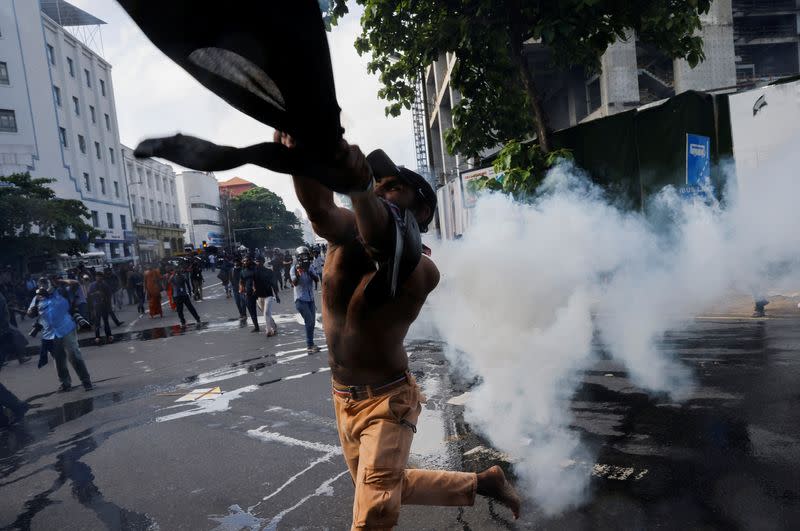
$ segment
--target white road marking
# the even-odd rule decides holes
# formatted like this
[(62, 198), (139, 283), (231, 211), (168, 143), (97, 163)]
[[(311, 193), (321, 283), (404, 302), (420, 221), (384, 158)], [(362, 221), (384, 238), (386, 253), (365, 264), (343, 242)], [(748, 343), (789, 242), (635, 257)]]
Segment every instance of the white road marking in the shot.
[(248, 436), (268, 442), (277, 442), (289, 446), (298, 447), (327, 454), (339, 455), (343, 452), (340, 447), (322, 443), (298, 439), (274, 432), (268, 430), (269, 426), (264, 425), (256, 429), (246, 431)]
[(255, 509), (264, 502), (275, 496), (301, 476), (318, 465), (325, 462), (329, 462), (332, 457), (341, 455), (342, 451), (340, 447), (312, 441), (307, 441), (287, 436), (276, 432), (268, 431), (268, 426), (262, 426), (256, 429), (247, 431), (247, 434), (252, 437), (267, 442), (275, 442), (289, 446), (302, 448), (322, 453), (323, 455), (314, 460), (306, 467), (292, 476), (275, 490), (263, 498), (255, 505), (248, 507), (247, 513), (252, 514)]
[[(590, 475), (611, 480), (624, 481), (629, 480), (638, 481), (648, 474), (649, 470), (644, 468), (638, 470), (634, 467), (630, 467), (608, 464), (594, 463), (590, 469)], [(563, 468), (575, 466), (583, 468), (589, 468), (590, 464), (583, 461), (568, 460), (561, 464)]]
[(507, 454), (498, 451), (481, 445), (479, 445), (463, 453), (463, 456), (468, 456), (480, 454), (485, 454), (496, 460), (500, 460), (509, 463), (514, 463), (515, 461), (512, 457)]
[(331, 485), (341, 477), (349, 472), (345, 469), (344, 471), (330, 478), (321, 484), (313, 493), (308, 495), (300, 500), (294, 505), (282, 511), (271, 520), (264, 529), (264, 531), (276, 531), (278, 525), (283, 518), (289, 513), (302, 505), (311, 498), (322, 495), (333, 496), (333, 490)]
[(223, 393), (210, 400), (205, 400), (170, 406), (163, 409), (171, 409), (184, 407), (191, 404), (191, 408), (175, 413), (155, 418), (157, 422), (165, 422), (200, 414), (221, 412), (230, 409), (230, 403), (245, 394), (259, 389), (259, 385), (251, 385)]
[(450, 398), (447, 402), (447, 404), (460, 406), (464, 406), (467, 402), (471, 393), (468, 391), (460, 395)]

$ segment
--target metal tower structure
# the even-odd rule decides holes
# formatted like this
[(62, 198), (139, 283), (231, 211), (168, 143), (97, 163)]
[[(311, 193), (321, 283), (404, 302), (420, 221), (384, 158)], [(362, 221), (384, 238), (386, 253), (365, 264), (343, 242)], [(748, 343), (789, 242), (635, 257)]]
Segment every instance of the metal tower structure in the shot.
[(434, 185), (436, 184), (431, 181), (431, 177), (428, 162), (426, 130), (425, 95), (423, 89), (423, 80), (424, 76), (421, 72), (416, 81), (415, 88), (415, 98), (411, 108), (416, 156), (416, 160), (418, 172)]

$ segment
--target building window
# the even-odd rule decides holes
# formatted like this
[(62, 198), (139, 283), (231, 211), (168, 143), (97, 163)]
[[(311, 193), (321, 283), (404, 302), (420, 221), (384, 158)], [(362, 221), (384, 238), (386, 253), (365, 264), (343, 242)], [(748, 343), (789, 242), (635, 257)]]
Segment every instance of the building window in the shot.
[(78, 137), (79, 142), (79, 146), (81, 153), (86, 154), (86, 142), (84, 136), (79, 134)]
[(109, 157), (112, 164), (115, 164), (115, 156), (113, 148), (109, 147)]
[(86, 80), (86, 83), (87, 87), (91, 88), (91, 80), (90, 73), (88, 69), (84, 69), (85, 76)]
[(48, 61), (49, 61), (51, 65), (55, 65), (55, 55), (53, 46), (49, 44), (47, 44), (47, 53)]
[(119, 183), (116, 181), (113, 182), (115, 192), (115, 196), (118, 198), (120, 197), (119, 190)]
[(107, 213), (107, 220), (108, 228), (113, 229), (114, 227), (113, 214), (111, 213)]
[(104, 115), (106, 127), (109, 132), (110, 130), (110, 118), (108, 114), (106, 112)]
[(80, 116), (80, 108), (79, 101), (77, 97), (73, 97), (72, 99), (73, 99), (74, 108), (76, 116)]
[(59, 127), (59, 134), (62, 146), (66, 149), (68, 147), (67, 136), (65, 128), (61, 127)]
[(6, 109), (0, 109), (0, 132), (17, 132), (17, 126), (15, 116), (15, 111)]
[(67, 57), (67, 61), (69, 73), (71, 77), (75, 78), (74, 65), (73, 61), (71, 58)]
[(191, 208), (196, 208), (200, 209), (200, 208), (218, 211), (220, 210), (220, 207), (205, 203), (192, 203), (190, 204)]
[(134, 217), (134, 221), (138, 216), (137, 211), (137, 205), (134, 197), (132, 197), (130, 203), (132, 208), (132, 212)]
[(147, 214), (145, 198), (140, 196), (141, 210), (141, 214), (143, 218), (147, 218)]
[(590, 113), (599, 108), (602, 104), (602, 100), (599, 75), (586, 85), (587, 99), (587, 106)]
[(101, 95), (105, 97), (106, 95), (105, 84), (104, 80), (101, 79), (100, 81)]
[(96, 124), (96, 114), (94, 106), (89, 106), (90, 110), (91, 120), (93, 124)]
[(151, 218), (153, 219), (156, 217), (155, 202), (153, 199), (150, 199), (150, 208)]
[(177, 210), (176, 205), (173, 205), (173, 219), (177, 220)]
[(100, 143), (98, 142), (93, 143), (95, 144), (96, 155), (97, 159), (101, 159), (101, 152)]
[(126, 216), (124, 215), (120, 215), (120, 225), (122, 230), (127, 230)]
[(159, 200), (158, 205), (159, 211), (159, 215), (162, 220), (164, 219), (164, 214), (162, 201), (161, 203)]
[(7, 64), (6, 62), (0, 62), (0, 84), (9, 85), (10, 81), (8, 73)]
[(101, 189), (101, 193), (104, 195), (106, 194), (105, 179), (106, 178), (100, 177), (99, 180)]
[(91, 213), (92, 223), (93, 227), (97, 228), (99, 224), (98, 216), (98, 212), (93, 210)]
[(53, 86), (54, 97), (55, 97), (56, 102), (59, 107), (62, 105), (61, 100), (61, 92), (59, 87), (55, 86)]
[(91, 191), (91, 187), (89, 174), (84, 172), (83, 174), (84, 182), (85, 189), (88, 191)]
[(160, 183), (160, 179), (158, 176), (154, 176), (155, 183), (157, 191), (160, 191), (161, 189)]

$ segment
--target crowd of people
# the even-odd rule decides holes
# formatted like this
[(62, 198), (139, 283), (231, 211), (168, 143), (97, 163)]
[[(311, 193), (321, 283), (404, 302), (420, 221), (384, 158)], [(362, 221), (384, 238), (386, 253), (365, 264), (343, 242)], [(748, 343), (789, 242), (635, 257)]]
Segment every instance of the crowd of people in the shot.
[[(293, 256), (289, 250), (276, 249), (171, 257), (158, 262), (135, 266), (131, 263), (108, 265), (102, 268), (86, 267), (80, 261), (76, 268), (57, 274), (43, 275), (35, 279), (30, 275), (18, 276), (10, 266), (0, 270), (0, 368), (7, 360), (17, 359), (20, 364), (27, 362), (25, 333), (33, 339), (40, 335), (39, 367), (46, 365), (50, 357), (55, 361), (61, 392), (72, 390), (72, 380), (68, 367), (69, 362), (86, 391), (94, 387), (78, 343), (78, 332), (94, 333), (96, 346), (114, 342), (111, 324), (118, 327), (124, 323), (115, 314), (127, 305), (136, 305), (140, 317), (163, 318), (166, 303), (178, 315), (181, 327), (187, 327), (185, 310), (195, 319), (198, 328), (204, 326), (194, 304), (204, 298), (204, 272), (215, 272), (228, 298), (233, 298), (236, 311), (243, 325), (251, 318), (254, 333), (260, 332), (259, 315), (264, 317), (267, 338), (277, 334), (278, 328), (273, 316), (274, 307), (281, 302), (280, 291), (292, 287), (296, 311), (304, 320), (308, 353), (319, 352), (313, 338), (316, 315), (314, 292), (319, 288), (326, 250), (324, 246), (297, 247)], [(12, 416), (0, 416), (0, 424), (12, 422), (24, 416), (27, 406), (0, 384), (0, 403)], [(29, 329), (22, 328), (28, 318), (31, 324)], [(162, 302), (165, 293), (167, 302)]]
[(313, 335), (316, 318), (314, 292), (319, 288), (327, 245), (310, 247), (302, 246), (297, 248), (293, 257), (290, 251), (277, 248), (263, 252), (259, 250), (252, 254), (240, 253), (216, 257), (216, 266), (219, 270), (217, 276), (224, 286), (226, 297), (233, 299), (241, 323), (246, 323), (249, 316), (253, 326), (251, 332), (256, 333), (261, 332), (258, 316), (263, 314), (267, 338), (273, 336), (279, 331), (273, 316), (274, 305), (281, 302), (280, 291), (292, 287), (295, 307), (303, 319), (305, 327), (307, 349), (310, 354), (320, 350), (314, 342)]

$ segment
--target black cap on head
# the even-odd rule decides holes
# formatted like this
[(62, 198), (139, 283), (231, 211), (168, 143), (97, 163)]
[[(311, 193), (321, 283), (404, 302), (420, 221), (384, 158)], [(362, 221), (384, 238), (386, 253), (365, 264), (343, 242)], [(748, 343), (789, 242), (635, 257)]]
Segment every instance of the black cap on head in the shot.
[(411, 186), (415, 193), (417, 199), (429, 207), (430, 211), (429, 217), (419, 224), (421, 232), (426, 232), (429, 224), (433, 218), (437, 205), (437, 199), (435, 191), (425, 178), (410, 169), (395, 164), (382, 149), (378, 149), (371, 152), (366, 158), (372, 170), (374, 178), (379, 181), (382, 177), (397, 176)]

